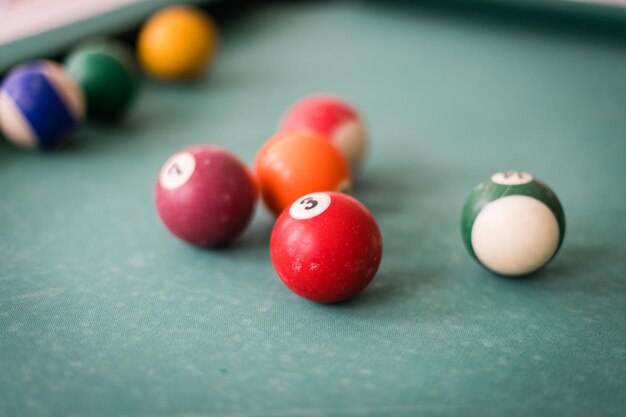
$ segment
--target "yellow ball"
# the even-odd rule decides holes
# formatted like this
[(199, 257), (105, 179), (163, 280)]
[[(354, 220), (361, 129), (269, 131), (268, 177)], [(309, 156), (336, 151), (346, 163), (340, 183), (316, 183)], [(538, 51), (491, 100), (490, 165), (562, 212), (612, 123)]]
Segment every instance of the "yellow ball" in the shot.
[(137, 48), (139, 61), (145, 71), (158, 78), (165, 79), (197, 78), (204, 72), (205, 68), (210, 67), (216, 55), (219, 44), (219, 33), (215, 24), (210, 17), (200, 10), (191, 6), (171, 6), (156, 12), (144, 25), (139, 35)]

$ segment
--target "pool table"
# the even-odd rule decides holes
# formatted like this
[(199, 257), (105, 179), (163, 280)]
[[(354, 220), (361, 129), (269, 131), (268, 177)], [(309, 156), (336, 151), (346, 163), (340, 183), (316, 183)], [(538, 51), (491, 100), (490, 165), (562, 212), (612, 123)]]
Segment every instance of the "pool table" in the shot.
[[(215, 71), (195, 83), (160, 83), (146, 78), (136, 107), (125, 122), (115, 126), (87, 123), (72, 144), (60, 151), (39, 153), (17, 149), (2, 139), (0, 148), (0, 416), (158, 417), (405, 416), (625, 416), (626, 396), (626, 38), (619, 26), (534, 15), (466, 6), (367, 2), (284, 2), (254, 5), (222, 15), (223, 44)], [(366, 290), (349, 302), (327, 305), (308, 302), (289, 291), (278, 279), (268, 255), (274, 217), (260, 204), (248, 230), (229, 247), (211, 250), (189, 246), (174, 238), (161, 224), (154, 206), (154, 183), (160, 166), (173, 153), (190, 144), (213, 143), (228, 149), (250, 164), (290, 103), (313, 92), (332, 92), (354, 103), (367, 121), (371, 146), (352, 193), (376, 215), (383, 236), (384, 254), (378, 274)], [(460, 228), (461, 207), (472, 188), (498, 170), (528, 170), (551, 186), (563, 203), (567, 227), (561, 251), (545, 269), (525, 278), (502, 278), (480, 267), (464, 249)]]

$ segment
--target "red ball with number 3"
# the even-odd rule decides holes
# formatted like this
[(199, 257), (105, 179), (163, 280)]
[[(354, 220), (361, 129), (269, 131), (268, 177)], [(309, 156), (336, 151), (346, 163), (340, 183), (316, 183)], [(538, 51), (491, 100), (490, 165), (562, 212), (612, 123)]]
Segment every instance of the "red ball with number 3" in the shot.
[(333, 303), (348, 299), (356, 295), (368, 285), (376, 273), (380, 264), (382, 255), (382, 237), (375, 218), (364, 205), (352, 197), (338, 192), (325, 192), (308, 194), (297, 199), (289, 208), (285, 209), (277, 220), (272, 233), (270, 246), (271, 258), (277, 273), (286, 286), (302, 297), (319, 303)]

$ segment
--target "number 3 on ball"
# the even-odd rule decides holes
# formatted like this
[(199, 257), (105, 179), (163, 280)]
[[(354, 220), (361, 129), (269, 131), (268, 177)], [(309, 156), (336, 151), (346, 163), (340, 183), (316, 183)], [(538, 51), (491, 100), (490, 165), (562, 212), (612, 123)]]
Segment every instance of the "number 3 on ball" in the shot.
[(295, 219), (302, 220), (313, 218), (323, 213), (331, 204), (331, 197), (326, 193), (313, 193), (302, 197), (295, 201), (291, 206), (288, 213)]

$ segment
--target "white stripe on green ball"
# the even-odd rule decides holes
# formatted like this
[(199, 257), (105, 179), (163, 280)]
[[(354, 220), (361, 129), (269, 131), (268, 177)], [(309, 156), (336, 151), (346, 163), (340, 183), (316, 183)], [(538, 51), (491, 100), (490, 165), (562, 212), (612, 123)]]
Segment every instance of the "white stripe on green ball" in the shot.
[(562, 207), (556, 195), (542, 182), (534, 178), (530, 174), (512, 171), (494, 174), (491, 179), (480, 184), (471, 194), (463, 207), (461, 223), (464, 243), (471, 255), (486, 268), (503, 275), (524, 275), (539, 269), (553, 258), (560, 248), (565, 232), (565, 219)]

